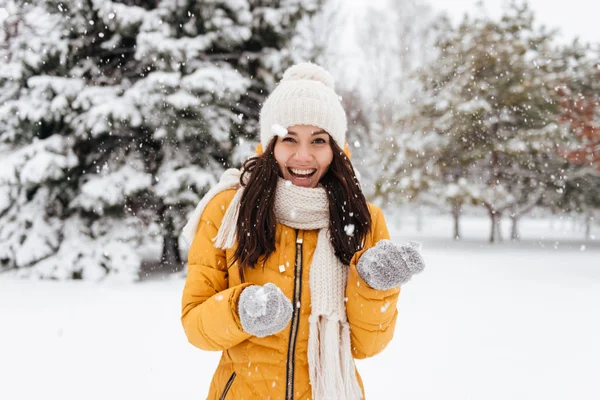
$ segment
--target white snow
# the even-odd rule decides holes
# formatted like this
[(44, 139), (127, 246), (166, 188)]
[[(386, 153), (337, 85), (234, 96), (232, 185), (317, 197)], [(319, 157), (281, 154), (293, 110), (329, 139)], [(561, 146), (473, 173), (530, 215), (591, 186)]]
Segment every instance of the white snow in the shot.
[(216, 184), (214, 176), (205, 170), (195, 166), (176, 169), (169, 169), (159, 174), (159, 181), (154, 188), (155, 193), (162, 198), (168, 203), (175, 203), (178, 201), (186, 200), (196, 204), (200, 200), (196, 194), (191, 189), (199, 193), (203, 193)]
[(286, 128), (279, 124), (273, 124), (271, 128), (271, 132), (276, 135), (280, 137), (283, 137), (287, 135), (288, 134), (288, 130)]
[(126, 124), (131, 127), (139, 127), (142, 123), (144, 118), (137, 107), (135, 101), (133, 94), (137, 87), (133, 87), (125, 96), (117, 96), (106, 102), (99, 103), (90, 108), (87, 112), (81, 114), (74, 121), (81, 125), (80, 130), (88, 130), (92, 137), (97, 137), (112, 130), (112, 122)]
[(353, 236), (353, 235), (355, 228), (354, 224), (348, 224), (344, 226), (344, 230), (347, 236)]
[(489, 112), (493, 109), (488, 102), (482, 99), (476, 99), (476, 98), (469, 101), (464, 102), (457, 107), (459, 111), (466, 113), (473, 113), (485, 111), (485, 112)]
[(105, 174), (92, 175), (90, 179), (82, 186), (80, 194), (71, 202), (71, 206), (78, 206), (86, 210), (103, 214), (103, 208), (122, 204), (125, 200), (125, 198), (143, 190), (148, 190), (152, 183), (152, 175), (139, 171), (129, 165), (126, 165), (116, 171)]
[(166, 101), (177, 109), (182, 110), (200, 105), (200, 101), (197, 97), (190, 94), (184, 91), (179, 91), (166, 97)]
[[(50, 256), (55, 252), (59, 242), (59, 224), (56, 218), (47, 218), (40, 212), (46, 205), (49, 190), (46, 186), (37, 191), (32, 201), (23, 206), (19, 210), (25, 223), (19, 226), (18, 223), (13, 220), (5, 224), (0, 231), (0, 248), (4, 248), (1, 252), (7, 252), (6, 247), (13, 247), (14, 251), (14, 258), (16, 265), (22, 266), (26, 266)], [(20, 230), (22, 235), (10, 237), (10, 233), (15, 230)], [(11, 242), (15, 240), (19, 240), (19, 246), (10, 246)], [(5, 234), (9, 232), (9, 237)]]
[(78, 78), (69, 78), (52, 76), (38, 75), (28, 79), (27, 86), (41, 95), (45, 91), (50, 90), (55, 93), (59, 93), (70, 97), (74, 97), (83, 89), (85, 84), (83, 80)]
[[(162, 32), (146, 32), (142, 30), (138, 35), (137, 49), (135, 57), (138, 59), (143, 59), (149, 57), (157, 57), (164, 54), (171, 54), (174, 56), (169, 59), (167, 65), (174, 69), (183, 62), (198, 57), (203, 52), (207, 50), (215, 39), (215, 32), (210, 32), (205, 35), (201, 35), (194, 37), (186, 37), (178, 39), (167, 37)], [(148, 21), (149, 26), (154, 25), (153, 21)]]
[(237, 118), (235, 114), (219, 107), (207, 106), (200, 109), (203, 119), (212, 121), (209, 127), (210, 134), (213, 138), (225, 145), (229, 139), (231, 126), (231, 122)]
[(27, 160), (22, 169), (20, 174), (21, 182), (27, 185), (40, 183), (48, 179), (55, 179), (57, 180), (63, 177), (67, 168), (75, 165), (76, 161), (72, 159), (70, 160), (66, 157), (53, 153), (41, 151), (33, 155), (31, 159)]
[(99, 16), (107, 26), (114, 30), (122, 30), (131, 29), (135, 26), (142, 24), (148, 13), (145, 9), (132, 5), (126, 5), (117, 3), (110, 1), (104, 1), (98, 3), (98, 12)]
[(77, 164), (77, 157), (68, 147), (73, 145), (70, 139), (57, 135), (42, 140), (36, 139), (29, 145), (13, 152), (5, 152), (0, 159), (2, 168), (0, 170), (0, 185), (12, 185), (21, 184), (25, 185), (42, 183), (50, 179), (60, 179), (65, 175), (66, 169), (75, 167)]
[(251, 81), (243, 76), (237, 71), (230, 68), (223, 67), (219, 68), (208, 64), (182, 79), (182, 87), (191, 92), (208, 93), (212, 93), (218, 98), (222, 98), (229, 95), (233, 98), (238, 98), (247, 91), (251, 84)]
[(119, 88), (110, 86), (89, 86), (82, 89), (73, 102), (73, 108), (82, 108), (86, 110), (90, 109), (94, 105), (99, 105), (111, 102), (118, 96)]
[(1, 214), (7, 210), (12, 204), (12, 203), (10, 195), (11, 190), (8, 186), (0, 185), (0, 214)]
[[(395, 337), (384, 352), (372, 359), (357, 361), (369, 399), (451, 400), (480, 399), (594, 400), (599, 398), (600, 320), (597, 316), (600, 305), (600, 230), (595, 226), (595, 239), (584, 241), (580, 232), (567, 221), (524, 220), (521, 229), (524, 240), (520, 243), (486, 244), (485, 235), (489, 227), (487, 219), (463, 218), (464, 241), (450, 242), (452, 222), (447, 218), (424, 218), (422, 232), (415, 231), (413, 214), (387, 219), (395, 241), (400, 242), (416, 239), (422, 242), (427, 269), (404, 286), (399, 301), (399, 314)], [(0, 398), (15, 400), (44, 398), (79, 399), (126, 399), (205, 398), (220, 353), (199, 351), (188, 344), (179, 321), (180, 297), (184, 282), (178, 278), (152, 280), (137, 284), (76, 282), (16, 281), (0, 276), (0, 312), (2, 323), (0, 331)]]

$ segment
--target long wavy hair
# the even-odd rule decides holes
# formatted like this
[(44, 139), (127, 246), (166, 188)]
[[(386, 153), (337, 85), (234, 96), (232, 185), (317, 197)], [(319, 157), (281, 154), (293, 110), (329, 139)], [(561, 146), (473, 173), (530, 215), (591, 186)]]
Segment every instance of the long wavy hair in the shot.
[[(257, 264), (264, 263), (275, 250), (276, 217), (274, 208), (275, 192), (280, 172), (274, 153), (277, 136), (269, 144), (262, 155), (249, 158), (243, 165), (241, 181), (245, 188), (241, 200), (238, 220), (236, 225), (237, 245), (234, 253), (233, 262), (237, 261), (241, 272), (245, 267), (254, 268)], [(371, 228), (372, 222), (366, 199), (361, 189), (350, 160), (330, 136), (330, 143), (333, 153), (333, 160), (324, 176), (320, 179), (320, 184), (325, 188), (329, 201), (331, 242), (337, 258), (344, 264), (349, 264), (355, 252), (363, 247), (364, 240)], [(249, 175), (245, 184), (247, 173)]]

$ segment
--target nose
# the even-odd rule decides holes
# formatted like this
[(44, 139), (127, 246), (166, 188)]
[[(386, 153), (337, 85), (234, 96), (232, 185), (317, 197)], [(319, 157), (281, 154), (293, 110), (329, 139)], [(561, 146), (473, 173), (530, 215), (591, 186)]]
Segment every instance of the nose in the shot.
[(313, 157), (312, 153), (308, 147), (309, 146), (300, 145), (302, 146), (298, 146), (296, 151), (295, 156), (296, 161), (302, 162), (306, 162), (311, 161)]

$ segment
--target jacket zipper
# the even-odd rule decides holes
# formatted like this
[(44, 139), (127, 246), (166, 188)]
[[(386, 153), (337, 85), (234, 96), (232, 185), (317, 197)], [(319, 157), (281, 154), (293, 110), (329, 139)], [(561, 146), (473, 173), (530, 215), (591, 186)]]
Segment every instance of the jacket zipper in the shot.
[(293, 310), (292, 321), (290, 331), (288, 350), (286, 374), (286, 400), (293, 400), (294, 396), (294, 379), (295, 357), (296, 343), (300, 317), (300, 308), (299, 306), (301, 298), (302, 282), (302, 255), (303, 239), (298, 237), (298, 231), (296, 228), (296, 251), (294, 279), (294, 289)]
[(225, 400), (225, 399), (232, 384), (236, 376), (236, 375), (235, 371), (234, 371), (227, 382), (221, 395), (219, 398), (219, 400)]

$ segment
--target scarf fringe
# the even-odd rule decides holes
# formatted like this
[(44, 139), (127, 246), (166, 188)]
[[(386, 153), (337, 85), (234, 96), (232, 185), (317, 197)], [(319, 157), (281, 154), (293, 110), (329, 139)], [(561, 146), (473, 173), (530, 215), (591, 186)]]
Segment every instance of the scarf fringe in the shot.
[[(350, 334), (349, 324), (338, 319), (325, 316), (310, 315), (309, 320), (309, 337), (308, 350), (309, 372), (312, 389), (312, 399), (317, 400), (359, 400), (363, 398), (361, 389), (356, 376), (354, 361), (351, 353)], [(341, 346), (337, 345), (341, 340)]]
[(322, 375), (318, 372), (322, 370), (320, 362), (319, 345), (319, 321), (320, 317), (317, 315), (309, 315), (309, 327), (308, 352), (309, 376), (312, 388), (312, 398), (318, 400), (317, 393), (322, 393), (324, 389), (322, 387)]
[(346, 399), (357, 399), (359, 400), (363, 398), (362, 391), (357, 379), (354, 361), (351, 351), (350, 327), (348, 322), (342, 322), (342, 336), (341, 341), (342, 363), (343, 380), (345, 384), (344, 390), (346, 394)]

